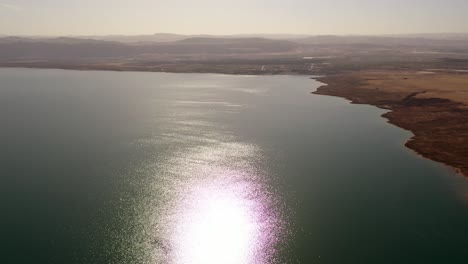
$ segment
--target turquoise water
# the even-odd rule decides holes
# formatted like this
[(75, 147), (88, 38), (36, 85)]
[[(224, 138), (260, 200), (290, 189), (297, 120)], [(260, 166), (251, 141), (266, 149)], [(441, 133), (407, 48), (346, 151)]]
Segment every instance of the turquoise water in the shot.
[(385, 112), (370, 106), (352, 105), (343, 99), (309, 94), (320, 85), (317, 81), (297, 76), (237, 76), (202, 74), (127, 73), (15, 69), (0, 69), (0, 160), (0, 202), (2, 231), (0, 253), (5, 263), (287, 263), (468, 263), (468, 181), (444, 166), (419, 157), (402, 145), (412, 134), (388, 124), (380, 115)]

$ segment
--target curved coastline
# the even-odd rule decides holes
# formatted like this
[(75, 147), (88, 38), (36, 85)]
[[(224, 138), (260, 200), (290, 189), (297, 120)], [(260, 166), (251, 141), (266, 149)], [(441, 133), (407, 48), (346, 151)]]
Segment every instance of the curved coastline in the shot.
[[(342, 97), (354, 104), (367, 104), (391, 111), (382, 115), (391, 124), (412, 132), (414, 136), (406, 142), (405, 146), (423, 157), (446, 165), (454, 169), (456, 173), (468, 177), (468, 105), (445, 98), (433, 97), (432, 91), (425, 91), (418, 88), (404, 90), (400, 89), (391, 90), (382, 83), (371, 83), (379, 79), (373, 77), (382, 78), (382, 73), (374, 76), (373, 73), (344, 73), (342, 74), (334, 75), (317, 78), (320, 82), (327, 84), (318, 88), (313, 94)], [(403, 82), (414, 77), (413, 73), (398, 75), (403, 73), (384, 73), (388, 74), (394, 74)]]
[[(372, 71), (365, 71), (361, 72), (348, 72), (320, 77), (314, 79), (326, 84), (318, 88), (313, 94), (342, 97), (354, 104), (367, 104), (391, 111), (382, 115), (391, 124), (412, 132), (414, 136), (407, 141), (405, 146), (423, 157), (446, 165), (454, 169), (456, 173), (468, 177), (468, 95), (465, 99), (466, 103), (445, 98), (439, 94), (429, 91), (422, 86), (407, 90), (395, 89), (383, 89), (370, 82), (381, 81), (390, 76), (397, 77), (389, 79), (405, 82), (415, 77), (428, 76), (436, 76), (442, 73), (425, 72), (421, 71), (417, 72), (391, 71), (382, 72)], [(239, 69), (238, 65), (230, 65), (226, 68), (210, 67), (201, 69), (195, 68), (185, 69), (166, 69), (162, 71), (158, 69), (124, 68), (120, 67), (114, 68), (103, 67), (99, 65), (80, 67), (76, 65), (22, 65), (0, 65), (0, 68), (35, 68), (94, 71), (127, 71), (150, 72), (185, 73), (213, 73), (233, 75), (306, 75), (310, 76), (310, 73), (285, 69), (259, 72), (250, 68), (243, 68)], [(468, 74), (461, 73), (451, 74), (455, 76), (464, 76), (465, 80), (463, 93), (468, 94)]]

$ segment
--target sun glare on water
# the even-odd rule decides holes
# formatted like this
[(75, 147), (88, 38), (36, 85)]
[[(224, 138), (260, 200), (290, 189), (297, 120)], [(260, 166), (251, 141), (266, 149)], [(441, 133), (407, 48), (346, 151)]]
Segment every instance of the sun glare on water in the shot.
[(275, 256), (275, 246), (279, 240), (279, 229), (281, 222), (277, 214), (278, 209), (265, 181), (265, 171), (256, 166), (253, 162), (262, 157), (257, 154), (255, 146), (238, 143), (222, 143), (217, 140), (205, 146), (197, 147), (177, 153), (174, 158), (166, 163), (172, 165), (167, 167), (171, 188), (166, 190), (168, 197), (157, 212), (156, 224), (154, 228), (157, 238), (154, 256), (161, 262), (173, 264), (264, 264), (271, 263)]
[(175, 264), (215, 264), (263, 263), (261, 251), (266, 246), (269, 226), (268, 218), (262, 219), (262, 206), (256, 201), (246, 197), (245, 189), (250, 186), (242, 186), (241, 188), (212, 184), (212, 185), (197, 187), (181, 209), (179, 219), (174, 233), (175, 251)]

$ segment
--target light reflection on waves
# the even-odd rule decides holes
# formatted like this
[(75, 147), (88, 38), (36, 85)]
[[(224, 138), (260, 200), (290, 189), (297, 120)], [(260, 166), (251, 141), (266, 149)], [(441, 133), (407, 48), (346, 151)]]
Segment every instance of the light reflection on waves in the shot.
[(267, 255), (261, 255), (268, 252), (268, 243), (272, 242), (271, 238), (274, 219), (270, 218), (268, 210), (262, 203), (262, 197), (251, 197), (255, 187), (248, 182), (240, 183), (225, 183), (221, 182), (203, 183), (192, 188), (176, 209), (176, 218), (172, 239), (174, 247), (173, 257), (174, 263), (192, 263), (196, 264), (225, 263), (265, 263)]
[[(201, 141), (199, 132), (186, 136), (187, 126), (182, 134), (172, 133), (172, 138), (179, 137), (179, 143), (185, 141), (184, 147), (174, 151), (171, 157), (163, 162), (157, 170), (163, 173), (154, 184), (154, 190), (162, 194), (162, 199), (153, 214), (154, 228), (157, 236), (152, 255), (157, 262), (180, 264), (241, 263), (269, 263), (277, 237), (276, 233), (280, 223), (274, 210), (271, 197), (263, 184), (265, 177), (264, 172), (256, 166), (261, 157), (256, 146), (235, 141), (232, 136), (227, 136), (223, 133), (212, 133)], [(203, 126), (193, 126), (196, 131), (207, 124), (203, 122)]]

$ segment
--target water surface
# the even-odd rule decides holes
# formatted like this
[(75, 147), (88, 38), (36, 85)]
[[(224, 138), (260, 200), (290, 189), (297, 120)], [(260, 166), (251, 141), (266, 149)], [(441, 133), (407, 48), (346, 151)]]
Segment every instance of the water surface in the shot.
[(351, 105), (343, 99), (308, 94), (321, 84), (306, 77), (290, 76), (240, 76), (192, 74), (87, 72), (52, 70), (2, 69), (0, 73), (0, 133), (2, 233), (0, 253), (7, 263), (247, 263), (468, 263), (468, 182), (445, 167), (419, 157), (402, 146), (411, 134), (388, 124), (379, 116), (384, 112), (371, 106)]

